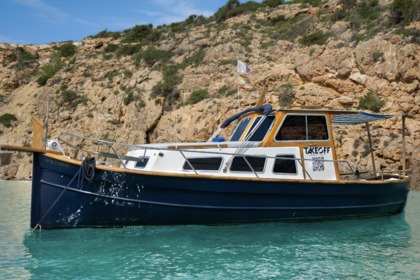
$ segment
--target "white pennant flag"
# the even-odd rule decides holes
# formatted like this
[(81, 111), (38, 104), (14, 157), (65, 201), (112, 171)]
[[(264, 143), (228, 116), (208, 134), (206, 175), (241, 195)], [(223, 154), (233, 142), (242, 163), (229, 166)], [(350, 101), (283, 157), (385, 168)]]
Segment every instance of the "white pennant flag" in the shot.
[(250, 69), (248, 67), (244, 62), (238, 59), (237, 62), (237, 72), (240, 73), (250, 73)]

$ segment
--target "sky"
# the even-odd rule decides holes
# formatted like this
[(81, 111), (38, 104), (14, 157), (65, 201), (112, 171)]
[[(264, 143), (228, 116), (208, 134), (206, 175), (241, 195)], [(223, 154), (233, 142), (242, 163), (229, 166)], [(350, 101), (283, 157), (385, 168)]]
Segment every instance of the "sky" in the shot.
[(76, 42), (91, 35), (95, 35), (104, 30), (113, 31), (122, 31), (139, 25), (152, 23), (154, 27), (159, 25), (182, 21), (192, 15), (212, 16), (219, 8), (226, 4), (228, 0), (0, 0), (0, 42), (7, 43), (30, 44), (46, 44), (54, 42), (72, 41)]

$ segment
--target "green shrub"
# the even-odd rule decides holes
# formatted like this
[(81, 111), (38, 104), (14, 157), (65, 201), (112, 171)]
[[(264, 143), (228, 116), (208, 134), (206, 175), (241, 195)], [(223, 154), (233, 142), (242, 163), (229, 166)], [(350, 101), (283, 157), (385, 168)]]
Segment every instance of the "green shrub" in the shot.
[(223, 86), (219, 88), (217, 92), (218, 96), (225, 96), (228, 91), (229, 91), (229, 87), (227, 85), (223, 85)]
[(131, 29), (124, 31), (126, 33), (123, 39), (124, 42), (139, 42), (145, 38), (151, 33), (153, 29), (153, 25), (151, 24), (147, 24), (149, 25), (137, 25), (135, 26)]
[(61, 53), (55, 52), (51, 55), (50, 59), (50, 63), (43, 65), (38, 72), (38, 77), (37, 82), (40, 86), (44, 86), (48, 80), (52, 77), (62, 68), (63, 64), (60, 54)]
[(36, 61), (39, 57), (39, 55), (38, 54), (34, 54), (22, 47), (18, 47), (15, 49), (16, 61), (16, 68), (19, 70), (23, 69), (27, 66), (31, 64)]
[(265, 6), (271, 7), (275, 7), (284, 3), (284, 0), (265, 0), (261, 3)]
[(98, 35), (90, 36), (93, 38), (112, 38), (116, 39), (120, 37), (120, 32), (112, 32), (105, 29), (97, 34)]
[(66, 85), (62, 85), (58, 91), (60, 98), (59, 102), (59, 106), (63, 106), (67, 109), (71, 109), (76, 108), (79, 104), (83, 104), (86, 105), (88, 100), (86, 96), (80, 96), (74, 91), (70, 89), (68, 89)]
[(217, 92), (217, 96), (219, 97), (228, 96), (235, 94), (236, 94), (238, 89), (236, 88), (231, 89), (227, 86), (225, 85), (221, 87), (220, 87)]
[(103, 55), (102, 56), (104, 60), (109, 60), (113, 58), (113, 55), (109, 53), (103, 53)]
[(191, 65), (197, 66), (201, 64), (203, 60), (205, 55), (205, 51), (204, 49), (200, 49), (198, 52), (193, 55), (189, 57), (184, 59), (184, 60), (179, 66), (179, 68), (184, 69), (187, 67)]
[(351, 13), (343, 8), (341, 9), (339, 9), (332, 14), (330, 18), (330, 21), (333, 22), (340, 21), (346, 19), (349, 15)]
[(284, 15), (278, 15), (278, 16), (271, 19), (270, 20), (271, 25), (276, 25), (280, 23), (284, 23), (286, 20)]
[(363, 150), (361, 154), (362, 157), (365, 157), (369, 155), (370, 153), (370, 144), (367, 142), (366, 141), (363, 145)]
[(219, 8), (217, 12), (215, 13), (213, 17), (216, 21), (217, 22), (222, 22), (233, 16), (231, 11), (238, 7), (242, 4), (238, 1), (240, 0), (228, 0), (228, 1), (223, 7)]
[(359, 99), (359, 103), (357, 109), (367, 110), (371, 110), (378, 113), (385, 103), (385, 101), (379, 98), (379, 97), (376, 93), (372, 92), (369, 92)]
[(115, 52), (117, 49), (118, 51), (119, 46), (116, 44), (111, 43), (109, 44), (104, 48), (104, 52), (106, 53)]
[(40, 86), (44, 86), (49, 79), (55, 75), (55, 73), (57, 73), (60, 68), (59, 67), (55, 67), (51, 64), (46, 64), (44, 65), (43, 65), (38, 73), (38, 77), (37, 82)]
[(205, 23), (206, 22), (206, 18), (204, 16), (200, 15), (191, 15), (185, 20), (185, 24), (190, 25), (195, 25), (197, 26)]
[(141, 43), (154, 42), (158, 41), (161, 35), (160, 31), (156, 30), (153, 29), (153, 25), (151, 24), (147, 24), (149, 25), (137, 25), (131, 29), (127, 30), (124, 31), (125, 35), (122, 41), (126, 43), (134, 43), (136, 42)]
[(322, 0), (294, 0), (292, 1), (287, 1), (286, 3), (290, 4), (299, 3), (305, 4), (309, 4), (314, 7), (318, 7), (321, 4)]
[(420, 42), (420, 29), (412, 28), (411, 31), (411, 38), (410, 42), (414, 44), (418, 44), (419, 46)]
[(357, 5), (357, 0), (339, 0), (339, 2), (342, 6), (344, 8), (342, 9), (349, 10), (353, 8)]
[(241, 4), (239, 0), (228, 0), (226, 4), (223, 7), (219, 8), (217, 12), (213, 15), (213, 19), (217, 22), (220, 23), (228, 19), (239, 15), (248, 13), (252, 13), (258, 10), (258, 8), (266, 6), (270, 7), (274, 7), (284, 3), (284, 0), (266, 0), (261, 3), (258, 3), (254, 1), (248, 1)]
[(175, 65), (168, 65), (163, 70), (163, 79), (157, 84), (152, 88), (151, 96), (152, 98), (163, 97), (165, 100), (165, 106), (168, 107), (172, 106), (180, 97), (180, 93), (176, 86), (182, 81), (182, 77), (178, 73), (178, 67)]
[[(379, 5), (379, 0), (361, 0), (355, 8), (348, 12), (348, 16), (351, 28), (356, 30), (360, 30), (362, 28), (367, 28), (370, 33), (373, 29), (377, 29), (381, 26), (381, 22), (384, 22), (385, 17), (381, 17), (382, 9), (383, 11), (383, 6)], [(378, 30), (376, 33), (380, 31)]]
[(59, 46), (53, 48), (55, 49), (59, 52), (60, 56), (65, 57), (67, 58), (72, 56), (76, 54), (77, 48), (73, 43), (69, 42), (67, 43), (62, 44)]
[(399, 34), (404, 36), (405, 37), (411, 37), (411, 38), (410, 42), (414, 44), (420, 44), (420, 29), (412, 28), (407, 29), (403, 27), (400, 27), (394, 31), (395, 34)]
[(358, 43), (359, 42), (363, 41), (366, 37), (366, 35), (365, 34), (353, 33), (350, 39), (350, 41)]
[(312, 16), (298, 16), (290, 20), (276, 26), (275, 30), (271, 31), (270, 38), (276, 40), (285, 40), (292, 41), (301, 36), (307, 34), (309, 29), (313, 24), (314, 20)]
[(309, 56), (312, 56), (316, 49), (315, 48), (311, 48), (309, 51)]
[(199, 90), (194, 90), (190, 95), (186, 101), (186, 104), (195, 104), (209, 97), (210, 96), (207, 90), (208, 89), (197, 89)]
[(360, 146), (361, 142), (359, 139), (356, 139), (353, 144), (353, 148), (356, 149)]
[(330, 34), (326, 33), (321, 32), (323, 31), (317, 30), (307, 35), (305, 35), (298, 41), (302, 44), (307, 46), (315, 44), (321, 45), (325, 44), (328, 39), (330, 36)]
[(293, 104), (295, 96), (295, 91), (293, 85), (290, 83), (285, 83), (280, 86), (279, 93), (279, 105), (282, 107), (286, 107), (292, 104)]
[(343, 42), (341, 42), (337, 44), (336, 47), (337, 48), (342, 48), (346, 46), (347, 45)]
[(377, 0), (365, 0), (360, 2), (360, 3), (357, 7), (357, 13), (364, 19), (368, 19), (372, 21), (377, 19), (379, 16), (379, 9), (378, 5), (379, 1)]
[(108, 72), (106, 76), (106, 77), (108, 80), (108, 81), (112, 83), (113, 79), (114, 79), (114, 77), (118, 76), (119, 72), (118, 74), (118, 71), (114, 71), (112, 72)]
[(125, 106), (129, 105), (133, 100), (134, 102), (134, 95), (133, 91), (129, 91), (124, 98), (123, 102)]
[(107, 122), (113, 125), (119, 125), (120, 123), (120, 121), (116, 119), (111, 119), (113, 120), (110, 120)]
[(67, 89), (66, 89), (62, 91), (60, 95), (61, 95), (61, 105), (71, 102), (77, 99), (78, 97), (77, 93), (75, 91)]
[(12, 122), (17, 121), (17, 118), (12, 114), (7, 113), (0, 116), (0, 123), (6, 127), (10, 127), (12, 126)]
[(138, 65), (140, 64), (140, 61), (144, 61), (149, 67), (153, 66), (156, 62), (161, 62), (162, 64), (168, 62), (174, 54), (172, 51), (166, 51), (157, 49), (153, 46), (152, 46), (148, 48), (143, 52), (139, 52), (135, 57), (135, 64)]
[(139, 100), (136, 105), (136, 107), (140, 109), (141, 108), (145, 107), (146, 105), (145, 101), (141, 100)]
[(415, 21), (420, 20), (420, 0), (394, 0), (391, 7), (391, 12), (392, 22), (395, 24), (400, 24), (407, 25), (412, 22)]
[(116, 53), (118, 57), (125, 56), (131, 56), (135, 54), (141, 49), (141, 45), (139, 44), (124, 44), (120, 46), (116, 52)]
[(121, 90), (125, 92), (125, 95), (123, 101), (124, 105), (127, 106), (132, 102), (140, 99), (140, 97), (135, 91), (135, 86), (125, 86), (121, 85), (120, 88)]
[(123, 72), (125, 78), (131, 78), (133, 76), (133, 72), (131, 70), (125, 69)]
[(187, 25), (183, 22), (174, 22), (176, 23), (171, 23), (169, 26), (170, 31), (173, 33), (177, 33), (186, 32), (187, 30)]

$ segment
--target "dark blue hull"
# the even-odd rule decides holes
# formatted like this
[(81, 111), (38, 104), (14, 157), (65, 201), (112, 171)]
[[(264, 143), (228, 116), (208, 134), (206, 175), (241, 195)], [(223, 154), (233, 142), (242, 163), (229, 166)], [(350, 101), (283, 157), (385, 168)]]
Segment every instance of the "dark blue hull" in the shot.
[(270, 221), (318, 220), (387, 215), (401, 212), (404, 208), (407, 198), (409, 180), (361, 183), (315, 182), (285, 182), (269, 180), (229, 179), (179, 175), (165, 176), (141, 173), (125, 173), (97, 168), (93, 180), (89, 181), (83, 175), (79, 165), (51, 158), (39, 153), (34, 153), (34, 165), (32, 189), (31, 228), (39, 225), (43, 228), (96, 227), (108, 227), (138, 225), (205, 224), (217, 224)]

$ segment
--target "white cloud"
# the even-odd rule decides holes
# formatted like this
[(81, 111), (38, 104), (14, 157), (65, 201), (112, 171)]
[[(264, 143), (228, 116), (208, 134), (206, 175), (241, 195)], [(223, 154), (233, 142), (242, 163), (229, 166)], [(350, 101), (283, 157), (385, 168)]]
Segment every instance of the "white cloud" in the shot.
[(14, 0), (14, 2), (18, 3), (25, 6), (30, 7), (34, 9), (38, 12), (37, 15), (42, 18), (47, 22), (55, 24), (64, 23), (68, 17), (66, 14), (59, 9), (45, 3), (41, 0)]

